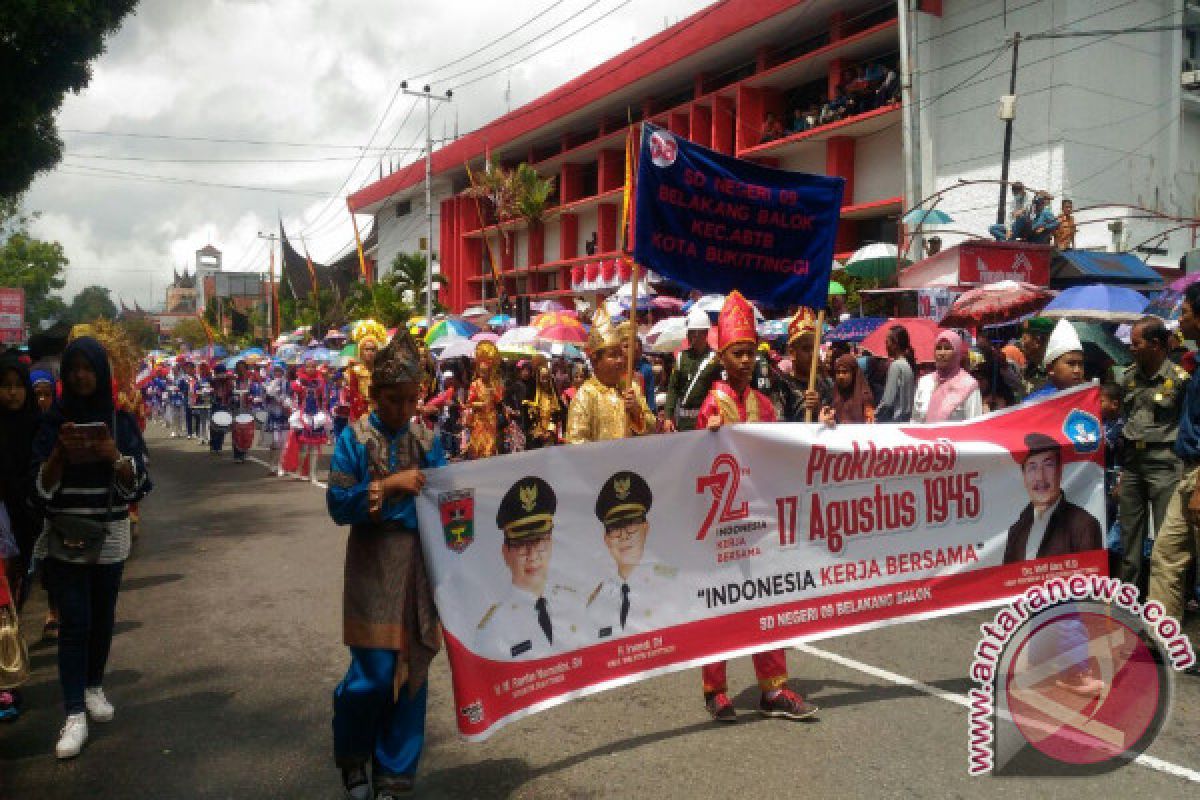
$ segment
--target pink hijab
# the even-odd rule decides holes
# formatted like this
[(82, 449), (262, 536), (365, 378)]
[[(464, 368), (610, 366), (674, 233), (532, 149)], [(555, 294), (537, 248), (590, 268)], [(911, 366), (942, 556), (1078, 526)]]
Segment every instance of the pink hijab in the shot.
[(960, 336), (952, 331), (942, 331), (935, 340), (935, 350), (943, 342), (949, 343), (954, 351), (954, 356), (950, 364), (945, 369), (937, 368), (937, 384), (932, 393), (925, 421), (930, 423), (946, 421), (963, 403), (978, 386), (976, 381), (963, 366), (966, 356), (966, 347)]

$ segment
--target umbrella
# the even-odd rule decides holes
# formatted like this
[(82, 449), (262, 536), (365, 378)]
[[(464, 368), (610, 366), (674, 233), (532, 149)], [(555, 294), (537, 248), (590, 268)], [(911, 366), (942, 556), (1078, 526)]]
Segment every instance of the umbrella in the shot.
[(649, 305), (652, 309), (676, 312), (681, 310), (683, 302), (678, 298), (667, 295), (657, 295), (652, 298)]
[(435, 346), (445, 345), (436, 356), (440, 360), (447, 360), (462, 357), (473, 357), (479, 342), (454, 336), (446, 336), (439, 339)]
[[(715, 294), (705, 295), (696, 300), (685, 303), (681, 310), (687, 312), (693, 308), (697, 308), (708, 313), (713, 320), (723, 307), (725, 302), (725, 295)], [(752, 304), (755, 313), (756, 323), (763, 321), (764, 318), (760, 310), (756, 306)]]
[[(614, 294), (619, 299), (623, 299), (627, 301), (631, 298), (633, 289), (632, 281), (628, 281), (620, 286)], [(639, 283), (637, 293), (639, 298), (646, 297), (652, 297), (658, 293), (643, 280)]]
[(540, 341), (581, 344), (587, 341), (587, 333), (580, 324), (573, 325), (552, 325), (541, 329), (537, 337)]
[(1132, 322), (1142, 317), (1148, 304), (1148, 299), (1135, 290), (1103, 284), (1092, 284), (1072, 287), (1064, 290), (1040, 312), (1041, 316), (1077, 320), (1113, 322)]
[(534, 343), (539, 330), (531, 326), (511, 328), (499, 337), (495, 344), (501, 353), (527, 355), (534, 353)]
[(239, 355), (243, 357), (250, 356), (265, 356), (266, 354), (262, 347), (249, 347), (242, 351)]
[(943, 211), (935, 208), (926, 210), (917, 208), (912, 210), (903, 216), (902, 220), (905, 225), (914, 228), (919, 226), (938, 225), (948, 224), (953, 222), (952, 216)]
[(470, 340), (476, 343), (484, 341), (496, 342), (500, 338), (499, 334), (488, 331), (482, 331), (470, 337)]
[(446, 319), (438, 322), (429, 330), (425, 337), (426, 344), (431, 344), (438, 339), (452, 334), (466, 339), (481, 330), (479, 326), (467, 321), (459, 319)]
[(536, 350), (547, 354), (551, 356), (560, 356), (568, 360), (583, 360), (584, 356), (581, 350), (573, 344), (557, 342), (550, 342), (538, 341), (536, 344)]
[(786, 336), (789, 322), (789, 319), (778, 319), (774, 320), (767, 320), (757, 325), (757, 331), (760, 338), (767, 339), (777, 339)]
[(679, 316), (661, 320), (653, 325), (646, 335), (647, 350), (656, 353), (669, 353), (677, 350), (685, 344), (687, 337), (687, 317)]
[(483, 306), (473, 306), (464, 310), (460, 316), (464, 318), (473, 319), (486, 317), (492, 314), (490, 310)]
[(276, 348), (293, 342), (294, 338), (291, 334), (282, 334), (272, 343)]
[(901, 264), (906, 265), (911, 262), (907, 259), (900, 259), (896, 245), (888, 243), (875, 243), (867, 245), (853, 253), (846, 262), (845, 267), (847, 273), (858, 278), (881, 280), (893, 276)]
[(356, 358), (358, 354), (358, 348), (356, 343), (349, 343), (342, 348), (339, 352), (339, 357), (352, 358)]
[(288, 364), (293, 364), (298, 363), (299, 357), (302, 349), (298, 344), (290, 343), (281, 346), (277, 349), (275, 355), (276, 359), (280, 360)]
[(563, 304), (558, 301), (551, 299), (536, 301), (530, 304), (531, 310), (541, 313), (566, 310)]
[(1185, 275), (1169, 284), (1167, 288), (1173, 291), (1181, 293), (1185, 291), (1188, 286), (1200, 280), (1200, 272), (1193, 272)]
[(823, 336), (824, 340), (834, 342), (861, 342), (883, 325), (889, 321), (885, 317), (856, 317), (841, 322)]
[(1167, 289), (1151, 300), (1144, 310), (1144, 314), (1158, 316), (1166, 320), (1178, 320), (1182, 310), (1183, 293), (1179, 290)]
[(847, 294), (845, 287), (840, 283), (836, 281), (831, 281), (829, 285), (828, 294), (830, 296), (843, 296)]
[(973, 328), (1010, 321), (1018, 317), (1036, 312), (1046, 305), (1052, 295), (1047, 289), (1031, 284), (1009, 280), (1004, 280), (967, 291), (956, 299), (941, 322), (942, 327), (949, 328), (956, 327)]
[(487, 320), (487, 326), (497, 328), (505, 328), (511, 325), (515, 322), (514, 318), (506, 314), (498, 314)]
[(302, 354), (300, 358), (304, 361), (313, 360), (323, 363), (329, 363), (334, 361), (338, 354), (328, 348), (322, 347), (307, 348)]
[(531, 326), (540, 329), (558, 325), (578, 327), (582, 327), (582, 323), (578, 318), (576, 312), (570, 311), (553, 311), (541, 313), (532, 319)]
[(911, 344), (918, 362), (931, 363), (934, 359), (934, 346), (937, 335), (943, 330), (936, 321), (925, 318), (895, 318), (887, 320), (862, 340), (860, 348), (880, 356), (885, 355), (887, 351), (886, 344), (887, 331), (894, 325), (899, 325), (905, 328), (908, 333)]
[(1099, 323), (1093, 322), (1071, 320), (1080, 338), (1086, 353), (1093, 350), (1109, 358), (1119, 366), (1125, 366), (1132, 362), (1132, 357), (1127, 347), (1112, 333)]
[(348, 337), (341, 330), (337, 329), (330, 329), (326, 334), (324, 338), (327, 340), (332, 339), (345, 339)]

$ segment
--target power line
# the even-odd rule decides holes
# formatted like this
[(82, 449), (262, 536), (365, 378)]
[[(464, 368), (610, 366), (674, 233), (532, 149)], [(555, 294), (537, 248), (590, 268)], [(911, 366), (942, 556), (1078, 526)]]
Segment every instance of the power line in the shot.
[(341, 162), (353, 160), (357, 157), (353, 155), (298, 158), (183, 158), (115, 155), (88, 153), (68, 152), (65, 154), (73, 157), (97, 160), (181, 164), (263, 164)]
[(604, 20), (631, 2), (633, 0), (624, 0), (607, 12), (543, 47), (521, 58), (511, 62), (495, 70), (476, 77), (457, 85), (453, 89), (457, 90), (471, 85), (509, 69), (530, 59), (556, 46)]
[(499, 36), (469, 53), (422, 73), (410, 77), (409, 80), (418, 80), (434, 74), (447, 68), (461, 63), (496, 44), (521, 30), (561, 4), (566, 0), (557, 0), (548, 6), (542, 9), (516, 27), (506, 33)]
[(83, 164), (65, 164), (57, 171), (67, 175), (82, 177), (98, 177), (150, 182), (196, 185), (214, 188), (220, 188), (310, 196), (325, 197), (325, 192), (310, 191), (277, 187), (268, 187), (199, 180), (107, 169)]
[[(438, 81), (445, 83), (492, 65), (534, 43), (547, 33), (540, 33), (528, 40), (475, 66), (460, 71), (447, 76), (440, 77)], [(576, 16), (585, 13), (600, 4), (603, 0), (591, 0), (587, 5), (575, 12)], [(625, 0), (613, 9), (619, 8), (624, 5), (628, 4), (629, 0)]]
[(126, 138), (148, 139), (170, 141), (184, 141), (265, 146), (304, 148), (350, 149), (357, 151), (372, 149), (359, 145), (328, 143), (306, 143), (285, 141), (175, 135), (171, 134), (130, 132), (60, 128), (60, 132), (69, 134)]

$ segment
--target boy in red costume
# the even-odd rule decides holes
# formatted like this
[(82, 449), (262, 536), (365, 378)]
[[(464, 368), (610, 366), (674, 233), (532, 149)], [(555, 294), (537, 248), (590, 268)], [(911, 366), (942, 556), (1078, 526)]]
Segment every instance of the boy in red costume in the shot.
[[(757, 336), (753, 308), (736, 289), (728, 296), (718, 319), (718, 351), (726, 378), (714, 382), (699, 411), (696, 427), (716, 431), (723, 424), (776, 421), (775, 411), (768, 397), (750, 386), (755, 366)], [(793, 719), (806, 719), (816, 714), (818, 708), (787, 687), (788, 676), (785, 650), (780, 649), (754, 654), (752, 659), (762, 693), (758, 710), (765, 716)], [(735, 722), (736, 714), (727, 694), (726, 661), (704, 665), (702, 672), (705, 707), (717, 722)]]

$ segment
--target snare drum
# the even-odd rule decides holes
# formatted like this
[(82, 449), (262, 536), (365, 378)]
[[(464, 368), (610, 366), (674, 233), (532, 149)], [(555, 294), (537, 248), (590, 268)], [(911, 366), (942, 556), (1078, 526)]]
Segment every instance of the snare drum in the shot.
[(233, 441), (234, 445), (238, 450), (245, 451), (249, 450), (253, 444), (256, 430), (255, 426), (254, 417), (247, 413), (243, 413), (238, 415), (234, 418), (233, 425)]
[(217, 411), (212, 414), (211, 421), (211, 427), (213, 432), (220, 433), (228, 432), (233, 423), (233, 417), (228, 411)]

